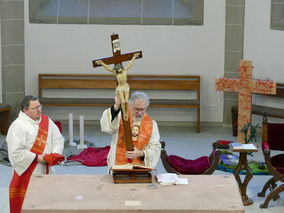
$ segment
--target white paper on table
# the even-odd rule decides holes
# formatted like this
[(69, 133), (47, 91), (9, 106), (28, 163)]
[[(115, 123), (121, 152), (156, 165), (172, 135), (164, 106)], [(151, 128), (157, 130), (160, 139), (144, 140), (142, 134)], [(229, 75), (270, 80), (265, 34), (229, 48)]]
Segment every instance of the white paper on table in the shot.
[(175, 184), (175, 183), (177, 180), (178, 179), (177, 174), (173, 173), (161, 173), (163, 174), (158, 174), (157, 177), (158, 182), (163, 185), (166, 185)]
[(124, 205), (127, 206), (141, 206), (142, 202), (141, 201), (131, 200), (126, 200), (125, 202), (124, 200)]
[(245, 149), (252, 150), (256, 149), (254, 150), (257, 150), (256, 146), (253, 144), (243, 144), (242, 148)]
[(188, 183), (188, 179), (186, 178), (178, 178), (175, 183), (175, 184), (180, 185), (187, 185)]

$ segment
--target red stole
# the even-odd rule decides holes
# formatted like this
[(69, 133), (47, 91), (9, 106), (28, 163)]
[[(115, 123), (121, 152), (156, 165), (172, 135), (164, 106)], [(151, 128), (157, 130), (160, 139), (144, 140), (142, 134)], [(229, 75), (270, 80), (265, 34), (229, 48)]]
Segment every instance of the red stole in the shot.
[[(145, 114), (143, 118), (140, 123), (140, 127), (137, 142), (133, 143), (133, 144), (136, 148), (143, 151), (148, 144), (152, 134), (153, 126), (153, 122), (150, 116), (146, 113)], [(122, 119), (120, 121), (120, 125), (119, 129), (117, 146), (116, 153), (116, 159), (115, 163), (116, 165), (120, 165), (127, 164), (128, 160), (126, 156), (126, 145), (123, 132), (123, 128)], [(134, 160), (133, 159), (132, 164), (143, 164), (143, 163), (140, 158), (138, 158)], [(131, 127), (132, 125), (132, 116), (129, 116), (130, 122)], [(129, 114), (131, 115), (131, 111)]]
[[(29, 182), (31, 176), (37, 164), (37, 157), (31, 164), (27, 170), (20, 176), (14, 171), (13, 177), (9, 187), (10, 209), (10, 213), (20, 213)], [(30, 151), (36, 154), (37, 155), (41, 155), (43, 152), (45, 148), (46, 143), (48, 134), (48, 130), (49, 120), (47, 116), (46, 115), (42, 115), (37, 136), (33, 146)]]

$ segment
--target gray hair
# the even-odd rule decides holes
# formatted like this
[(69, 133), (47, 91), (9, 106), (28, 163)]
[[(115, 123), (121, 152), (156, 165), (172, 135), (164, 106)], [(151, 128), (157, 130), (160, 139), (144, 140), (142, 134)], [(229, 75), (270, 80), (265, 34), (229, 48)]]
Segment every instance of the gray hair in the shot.
[(149, 98), (147, 94), (143, 92), (141, 92), (137, 91), (139, 92), (134, 92), (131, 96), (130, 100), (129, 101), (130, 105), (132, 105), (132, 103), (136, 100), (145, 100), (146, 102), (146, 108), (148, 108), (148, 107), (150, 103), (150, 102)]
[(23, 109), (28, 109), (29, 107), (30, 101), (35, 101), (39, 99), (37, 96), (28, 95), (26, 96), (25, 96), (23, 100), (21, 102), (21, 111), (25, 110)]

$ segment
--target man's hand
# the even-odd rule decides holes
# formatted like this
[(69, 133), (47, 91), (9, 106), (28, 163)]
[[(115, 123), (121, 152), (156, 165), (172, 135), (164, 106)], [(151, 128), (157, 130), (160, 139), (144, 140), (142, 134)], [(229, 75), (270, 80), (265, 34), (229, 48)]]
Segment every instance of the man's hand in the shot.
[(53, 166), (60, 163), (60, 162), (64, 161), (65, 157), (57, 153), (52, 153), (50, 154), (45, 154), (43, 158), (44, 158), (44, 159), (47, 163), (49, 166)]
[(97, 64), (98, 65), (102, 65), (102, 60), (98, 60), (94, 62)]
[(133, 160), (139, 157), (143, 157), (144, 156), (144, 152), (143, 151), (138, 149), (135, 147), (134, 146), (134, 151), (126, 151), (126, 157), (132, 160)]
[(46, 162), (48, 161), (45, 161), (43, 157), (45, 156), (43, 155), (38, 155), (37, 163), (38, 162), (44, 164), (48, 163)]
[(115, 96), (115, 102), (114, 107), (115, 111), (118, 111), (120, 109), (121, 105), (121, 101), (119, 96)]

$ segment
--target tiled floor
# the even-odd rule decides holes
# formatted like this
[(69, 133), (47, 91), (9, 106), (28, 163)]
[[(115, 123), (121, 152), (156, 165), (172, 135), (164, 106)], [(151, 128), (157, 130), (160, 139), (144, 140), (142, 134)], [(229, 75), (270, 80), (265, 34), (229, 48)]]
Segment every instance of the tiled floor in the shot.
[[(169, 154), (175, 154), (187, 158), (193, 158), (210, 153), (211, 149), (211, 144), (214, 140), (221, 139), (236, 140), (236, 138), (232, 136), (231, 128), (229, 127), (212, 126), (202, 127), (200, 134), (197, 134), (194, 127), (176, 126), (175, 127), (169, 126), (159, 126), (161, 138), (165, 140), (166, 144), (166, 148)], [(284, 212), (284, 194), (280, 194), (281, 198), (276, 201), (270, 201), (268, 209), (260, 209), (259, 206), (265, 199), (257, 197), (257, 193), (261, 190), (264, 183), (271, 176), (255, 175), (248, 185), (247, 195), (254, 200), (254, 204), (250, 206), (246, 206), (244, 210), (248, 213), (265, 212), (281, 213)], [(8, 189), (12, 174), (11, 168), (0, 164), (0, 213), (9, 213)], [(106, 174), (107, 170), (106, 167), (65, 166), (56, 166), (56, 174)], [(85, 127), (85, 140), (92, 142), (98, 147), (109, 145), (111, 137), (100, 132), (100, 126), (93, 126), (89, 125)], [(263, 161), (261, 150), (253, 156), (253, 160)], [(63, 125), (63, 135), (68, 141), (68, 127)], [(157, 167), (158, 173), (164, 173), (165, 171), (160, 161)], [(227, 174), (233, 174), (215, 170), (214, 175)], [(74, 127), (74, 135), (78, 137), (78, 127)], [(261, 143), (259, 138), (257, 144)]]

